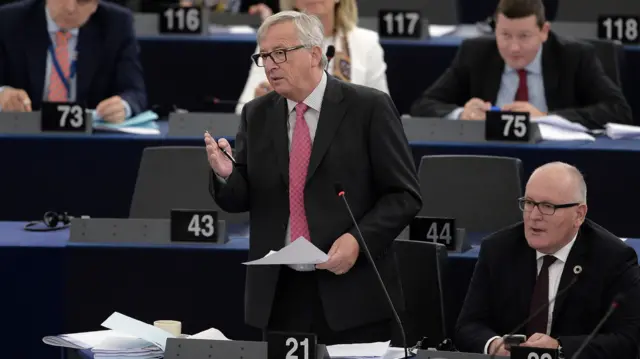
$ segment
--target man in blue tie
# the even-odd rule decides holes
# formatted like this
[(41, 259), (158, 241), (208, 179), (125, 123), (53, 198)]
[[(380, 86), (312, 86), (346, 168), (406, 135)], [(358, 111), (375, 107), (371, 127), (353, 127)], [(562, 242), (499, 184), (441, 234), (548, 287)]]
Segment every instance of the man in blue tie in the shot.
[(592, 46), (588, 43), (569, 40), (553, 33), (545, 17), (545, 10), (541, 0), (500, 0), (495, 17), (496, 22), (495, 37), (486, 37), (471, 39), (463, 42), (452, 65), (412, 106), (411, 115), (418, 116), (468, 120), (484, 120), (486, 112), (496, 106), (504, 111), (528, 112), (533, 117), (555, 114), (568, 120), (582, 124), (589, 128), (601, 128), (607, 123), (632, 123), (631, 111), (619, 87), (605, 74)]
[(146, 93), (133, 26), (133, 17), (129, 11), (119, 6), (97, 0), (27, 0), (0, 7), (0, 111), (25, 111), (38, 110), (43, 102), (76, 102), (88, 108), (95, 108), (98, 116), (107, 121), (117, 123), (144, 110), (146, 106)]

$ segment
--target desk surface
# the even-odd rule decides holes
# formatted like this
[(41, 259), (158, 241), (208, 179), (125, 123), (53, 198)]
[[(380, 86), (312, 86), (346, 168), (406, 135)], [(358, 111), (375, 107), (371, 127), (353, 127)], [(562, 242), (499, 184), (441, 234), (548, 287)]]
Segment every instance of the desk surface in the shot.
[[(640, 151), (640, 140), (620, 139), (616, 140), (603, 136), (598, 136), (595, 141), (542, 141), (537, 144), (492, 142), (480, 143), (443, 142), (433, 141), (410, 141), (411, 146), (445, 146), (458, 147), (462, 146), (496, 148), (529, 148), (558, 150), (559, 149), (586, 151), (594, 150), (603, 151), (623, 151), (636, 152)], [(50, 134), (0, 134), (0, 141), (7, 140), (37, 141), (43, 144), (50, 142), (83, 141), (89, 143), (97, 141), (139, 141), (143, 142), (160, 140), (187, 141), (194, 145), (205, 145), (202, 136), (182, 137), (168, 137), (168, 121), (158, 121), (160, 135), (142, 135), (99, 131), (91, 135), (77, 134), (62, 135)]]
[[(248, 250), (249, 246), (248, 228), (244, 227), (230, 228), (230, 241), (224, 244), (177, 243), (167, 244), (159, 244), (155, 245), (151, 244), (95, 243), (75, 243), (69, 242), (69, 229), (63, 229), (55, 231), (45, 232), (28, 232), (23, 229), (25, 222), (0, 222), (0, 248), (5, 247), (79, 247), (130, 248), (140, 248), (174, 250), (237, 250), (244, 251)], [(479, 244), (483, 236), (475, 235), (470, 235), (469, 238), (473, 248), (463, 253), (449, 253), (449, 256), (464, 258), (477, 258), (479, 251)], [(635, 249), (637, 253), (640, 253), (640, 239), (632, 238), (626, 240), (627, 244)]]

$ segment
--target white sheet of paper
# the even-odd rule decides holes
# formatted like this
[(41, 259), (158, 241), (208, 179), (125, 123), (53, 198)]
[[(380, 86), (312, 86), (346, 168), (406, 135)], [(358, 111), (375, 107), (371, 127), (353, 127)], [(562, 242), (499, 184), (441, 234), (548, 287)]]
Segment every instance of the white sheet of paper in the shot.
[(54, 346), (71, 348), (76, 349), (87, 349), (92, 348), (104, 341), (112, 337), (117, 337), (134, 338), (136, 337), (131, 336), (111, 330), (103, 330), (99, 331), (96, 331), (66, 334), (58, 336), (47, 336), (43, 338), (43, 343)]
[(595, 141), (595, 137), (594, 137), (587, 133), (554, 126), (542, 123), (540, 123), (539, 127), (541, 134), (542, 140), (569, 141)]
[(368, 343), (358, 344), (344, 344), (327, 346), (328, 355), (332, 358), (363, 358), (367, 357), (372, 358), (383, 358), (389, 349), (390, 341), (385, 342)]
[(609, 123), (605, 125), (605, 127), (607, 136), (613, 139), (640, 139), (640, 127), (636, 126), (621, 124)]
[(289, 245), (276, 252), (267, 254), (265, 257), (253, 261), (242, 263), (246, 265), (292, 265), (315, 264), (325, 263), (329, 258), (327, 254), (323, 252), (309, 241), (302, 237), (300, 237)]
[(547, 116), (543, 116), (532, 118), (533, 122), (549, 125), (554, 127), (577, 132), (587, 132), (588, 129), (583, 125), (579, 123), (572, 122), (560, 116), (556, 115), (549, 115)]
[(168, 338), (175, 338), (175, 336), (164, 330), (154, 326), (132, 318), (114, 311), (114, 313), (102, 323), (103, 327), (133, 336), (137, 338), (143, 339), (158, 346), (164, 351), (166, 346), (166, 342)]
[(221, 331), (215, 328), (211, 328), (206, 330), (188, 337), (190, 339), (195, 339), (216, 340), (229, 340)]

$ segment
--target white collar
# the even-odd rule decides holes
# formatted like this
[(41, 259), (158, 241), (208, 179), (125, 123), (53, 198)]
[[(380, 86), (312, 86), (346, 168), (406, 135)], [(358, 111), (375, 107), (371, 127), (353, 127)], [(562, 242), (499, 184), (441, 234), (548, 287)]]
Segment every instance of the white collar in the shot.
[[(322, 77), (320, 82), (312, 92), (306, 99), (302, 101), (305, 104), (310, 108), (320, 112), (327, 83), (327, 74), (323, 71)], [(295, 107), (298, 103), (287, 98), (288, 109), (290, 113), (295, 110)]]
[[(566, 264), (567, 259), (574, 244), (577, 238), (577, 232), (576, 234), (572, 240), (566, 245), (557, 251), (556, 253), (552, 254), (556, 259), (561, 261)], [(537, 260), (545, 256), (546, 254), (536, 251), (536, 258)]]

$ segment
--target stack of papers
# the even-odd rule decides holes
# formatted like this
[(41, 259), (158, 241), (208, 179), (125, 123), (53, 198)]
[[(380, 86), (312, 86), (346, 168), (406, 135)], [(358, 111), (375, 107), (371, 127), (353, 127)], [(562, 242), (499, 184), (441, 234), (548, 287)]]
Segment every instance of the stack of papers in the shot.
[(146, 111), (126, 120), (121, 123), (115, 124), (107, 122), (97, 116), (94, 111), (93, 128), (97, 130), (128, 133), (135, 134), (158, 135), (160, 134), (159, 127), (155, 121), (158, 119), (158, 115), (152, 111)]
[[(49, 345), (82, 350), (91, 349), (95, 359), (122, 359), (126, 358), (149, 359), (162, 358), (166, 345), (167, 338), (176, 338), (172, 334), (154, 326), (115, 312), (101, 325), (109, 330), (51, 336), (43, 337), (43, 342)], [(229, 340), (218, 329), (212, 328), (192, 336), (186, 336), (190, 339)]]
[(605, 132), (607, 136), (613, 139), (640, 139), (640, 127), (636, 126), (627, 125), (621, 124), (609, 123), (605, 125)]
[(573, 122), (556, 115), (550, 115), (548, 116), (544, 116), (532, 118), (533, 122), (538, 123), (541, 134), (542, 140), (569, 141), (595, 141), (595, 137), (590, 134), (588, 129), (581, 124)]

